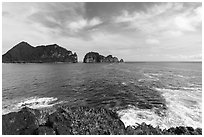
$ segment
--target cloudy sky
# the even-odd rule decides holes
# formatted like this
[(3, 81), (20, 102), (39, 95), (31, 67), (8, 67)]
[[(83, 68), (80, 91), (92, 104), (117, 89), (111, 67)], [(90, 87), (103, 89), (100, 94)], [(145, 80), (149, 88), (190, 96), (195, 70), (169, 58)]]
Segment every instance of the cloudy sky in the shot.
[(67, 3), (35, 3), (3, 3), (2, 10), (2, 36), (2, 50), (3, 54), (19, 42), (25, 41), (34, 46), (51, 44), (55, 43), (67, 49), (77, 53), (80, 62), (88, 51), (95, 51), (106, 56), (110, 54), (119, 58), (122, 58), (126, 61), (172, 61), (201, 60), (202, 50), (202, 19), (201, 15), (202, 7), (201, 3), (134, 3)]

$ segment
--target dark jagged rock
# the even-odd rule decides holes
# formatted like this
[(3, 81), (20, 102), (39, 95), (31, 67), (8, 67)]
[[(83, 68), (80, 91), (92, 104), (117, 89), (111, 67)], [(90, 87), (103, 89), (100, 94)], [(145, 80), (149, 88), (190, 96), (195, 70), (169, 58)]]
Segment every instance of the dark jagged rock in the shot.
[(36, 135), (56, 135), (55, 131), (51, 128), (46, 126), (41, 126), (35, 130), (34, 133)]
[(186, 127), (181, 126), (174, 128), (170, 128), (168, 129), (166, 134), (171, 135), (201, 135), (202, 133), (202, 129), (201, 128), (197, 128), (195, 129), (191, 127)]
[(98, 54), (100, 53), (94, 52), (90, 52), (86, 54), (83, 61), (85, 63), (103, 63), (101, 62), (110, 63), (118, 63), (119, 61), (117, 57), (113, 57), (112, 55), (108, 55), (106, 58), (105, 56)]
[(176, 127), (172, 127), (167, 130), (166, 129), (162, 130), (158, 127), (153, 127), (150, 125), (148, 125), (144, 123), (140, 124), (139, 123), (137, 127), (132, 126), (134, 127), (128, 126), (126, 129), (126, 134), (129, 135), (202, 135), (202, 129), (200, 128), (193, 129), (192, 127), (186, 127), (182, 126)]
[(34, 134), (34, 131), (37, 127), (38, 129), (39, 124), (37, 118), (37, 117), (39, 114), (40, 113), (36, 110), (34, 110), (27, 108), (23, 108), (21, 111), (17, 112), (13, 112), (2, 116), (2, 133), (5, 135), (12, 135), (29, 134)]
[(57, 134), (64, 135), (70, 135), (72, 134), (71, 129), (71, 118), (66, 112), (62, 110), (63, 111), (57, 111), (52, 114), (48, 117), (48, 121), (47, 121), (46, 125), (48, 125), (53, 128), (56, 132)]
[(122, 59), (118, 62), (122, 62), (121, 63), (125, 61)]
[(2, 60), (3, 63), (35, 63), (54, 62), (70, 62), (74, 63), (78, 62), (76, 53), (73, 54), (71, 51), (66, 50), (66, 49), (61, 47), (56, 44), (44, 46), (40, 46), (34, 47), (29, 44), (26, 42), (21, 42), (8, 51), (8, 52), (3, 55)]
[(95, 135), (108, 134), (124, 134), (124, 124), (117, 118), (113, 116), (113, 112), (109, 112), (109, 111), (103, 108), (91, 108), (85, 107), (71, 108), (65, 107), (60, 109), (59, 109), (49, 117), (49, 119), (48, 123), (52, 123), (53, 127), (57, 132), (59, 134), (67, 134), (82, 135), (91, 134)]
[(112, 110), (107, 109), (99, 107), (94, 108), (86, 107), (71, 107), (62, 106), (52, 111), (46, 111), (36, 110), (28, 108), (24, 108), (17, 112), (13, 112), (2, 116), (2, 131), (3, 135), (18, 135), (22, 134), (27, 135), (33, 134), (34, 135), (89, 135), (87, 134), (94, 135), (153, 135), (202, 135), (202, 128), (193, 129), (192, 127), (186, 127), (180, 126), (178, 127), (167, 129), (162, 130), (158, 127), (153, 127), (144, 123), (140, 124), (136, 126), (128, 126), (126, 129), (123, 123), (119, 118), (116, 112)]
[(150, 125), (145, 125), (147, 124), (143, 123), (141, 124), (136, 127), (132, 126), (134, 127), (128, 126), (126, 129), (126, 134), (129, 135), (161, 135), (163, 134), (161, 129), (158, 127), (155, 128)]

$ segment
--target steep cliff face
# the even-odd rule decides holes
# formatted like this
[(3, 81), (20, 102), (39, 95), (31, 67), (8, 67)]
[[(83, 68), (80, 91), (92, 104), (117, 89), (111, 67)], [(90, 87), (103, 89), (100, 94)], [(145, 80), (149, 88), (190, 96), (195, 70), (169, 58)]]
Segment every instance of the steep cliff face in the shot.
[(83, 61), (85, 63), (103, 63), (101, 62), (109, 63), (113, 63), (117, 62), (118, 64), (119, 61), (117, 57), (113, 57), (112, 55), (108, 55), (106, 58), (105, 56), (98, 54), (100, 53), (94, 52), (90, 52), (86, 54)]
[(99, 53), (94, 52), (90, 52), (86, 54), (84, 58), (84, 61), (82, 62), (86, 63), (90, 63), (101, 62), (99, 61), (103, 58), (100, 54), (99, 56)]
[(118, 58), (116, 57), (111, 56), (113, 55), (109, 55), (105, 58), (104, 62), (112, 62), (110, 63), (115, 62), (119, 62)]
[(70, 62), (74, 63), (78, 62), (76, 53), (72, 54), (72, 52), (67, 50), (66, 49), (61, 47), (56, 44), (51, 45), (43, 46), (32, 47), (31, 45), (26, 42), (21, 42), (8, 51), (7, 53), (3, 55), (2, 60), (3, 63), (35, 63), (54, 62)]

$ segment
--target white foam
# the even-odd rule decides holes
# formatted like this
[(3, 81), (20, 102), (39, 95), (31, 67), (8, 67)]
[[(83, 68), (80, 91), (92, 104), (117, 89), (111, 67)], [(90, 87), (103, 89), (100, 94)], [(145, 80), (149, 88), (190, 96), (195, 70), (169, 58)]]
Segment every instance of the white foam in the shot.
[(146, 81), (145, 80), (145, 79), (139, 79), (138, 82)]
[(120, 83), (125, 86), (128, 84), (125, 82)]
[(182, 87), (182, 89), (187, 90), (189, 90), (193, 92), (194, 91), (202, 92), (202, 88), (198, 87)]
[(156, 90), (161, 91), (163, 96), (166, 100), (167, 104), (166, 104), (168, 109), (165, 112), (166, 115), (162, 117), (158, 116), (155, 110), (155, 109), (148, 110), (146, 109), (139, 109), (133, 106), (129, 106), (127, 109), (119, 110), (118, 113), (120, 117), (120, 119), (124, 122), (125, 126), (131, 125), (129, 126), (140, 124), (143, 122), (147, 123), (145, 124), (150, 124), (154, 127), (158, 126), (163, 129), (172, 127), (181, 126), (190, 126), (195, 128), (200, 127), (202, 127), (202, 99), (201, 95), (197, 94), (195, 94), (192, 92), (180, 90), (164, 89), (156, 88)]
[[(195, 92), (191, 92), (184, 90), (178, 90), (166, 89), (162, 89), (156, 88), (157, 90), (162, 92), (164, 94), (162, 94), (166, 100), (168, 104), (167, 104), (169, 116), (173, 118), (177, 121), (179, 121), (179, 125), (197, 127), (202, 127), (202, 100), (201, 93)], [(194, 88), (190, 89), (193, 90), (197, 90)], [(183, 89), (185, 89), (184, 87)]]
[(121, 120), (125, 124), (126, 128), (128, 126), (133, 126), (133, 125), (137, 126), (137, 124), (141, 124), (143, 122), (147, 123), (145, 124), (150, 124), (155, 127), (159, 125), (162, 129), (165, 125), (161, 125), (164, 123), (160, 122), (159, 124), (159, 119), (162, 119), (156, 114), (155, 113), (155, 112), (150, 110), (144, 109), (139, 109), (133, 106), (130, 106), (126, 109), (120, 110), (119, 109), (118, 114)]
[(175, 75), (178, 77), (184, 78), (184, 76), (180, 75)]
[(5, 102), (4, 103), (2, 110), (2, 113), (3, 115), (11, 112), (17, 112), (22, 108), (26, 106), (30, 108), (37, 109), (49, 107), (52, 107), (54, 105), (64, 103), (64, 101), (58, 101), (58, 99), (53, 97), (42, 97), (42, 98), (34, 96), (35, 97), (32, 97), (25, 99), (9, 100)]
[(143, 80), (149, 80), (158, 81), (160, 80), (156, 77), (152, 77), (154, 76), (157, 76), (161, 74), (157, 74), (149, 73), (150, 74), (145, 73), (144, 76), (147, 78), (143, 79), (140, 79), (138, 80), (139, 82)]
[(148, 74), (144, 74), (144, 76), (149, 78), (152, 79), (154, 78)]
[(54, 105), (58, 99), (57, 98), (49, 97), (45, 97), (41, 98), (37, 97), (32, 97), (30, 98), (19, 101), (21, 102), (17, 104), (17, 108), (21, 108), (25, 106), (29, 107), (30, 108), (37, 109), (39, 108), (50, 107)]
[(161, 76), (163, 74), (157, 73), (150, 73), (151, 76)]

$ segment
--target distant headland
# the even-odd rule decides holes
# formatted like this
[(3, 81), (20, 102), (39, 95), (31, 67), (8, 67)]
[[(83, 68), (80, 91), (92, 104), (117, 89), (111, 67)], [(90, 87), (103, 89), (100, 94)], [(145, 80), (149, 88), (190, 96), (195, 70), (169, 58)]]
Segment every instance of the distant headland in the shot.
[(57, 62), (63, 62), (76, 63), (78, 62), (76, 53), (73, 54), (72, 51), (66, 50), (68, 49), (63, 48), (56, 44), (49, 45), (43, 46), (45, 45), (41, 46), (34, 47), (29, 44), (28, 43), (23, 41), (16, 45), (6, 53), (3, 55), (2, 60), (3, 63), (38, 63)]

